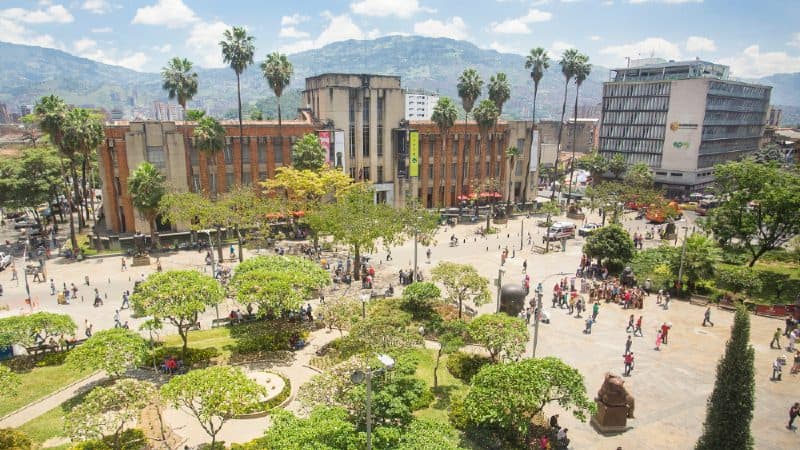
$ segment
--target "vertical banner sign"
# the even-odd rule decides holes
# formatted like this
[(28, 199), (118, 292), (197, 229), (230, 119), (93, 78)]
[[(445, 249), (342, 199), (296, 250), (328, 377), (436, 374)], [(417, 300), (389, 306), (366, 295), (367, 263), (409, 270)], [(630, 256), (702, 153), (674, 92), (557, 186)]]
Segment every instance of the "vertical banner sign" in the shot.
[(408, 179), (408, 129), (397, 129), (393, 131), (393, 144), (397, 151), (397, 158), (396, 160), (398, 177), (402, 179)]
[(409, 140), (410, 152), (410, 160), (409, 175), (412, 177), (419, 177), (419, 135), (418, 131), (411, 131)]
[(330, 131), (324, 130), (318, 132), (318, 135), (321, 145), (325, 151), (325, 163), (331, 164), (332, 159), (331, 156), (331, 146)]
[(539, 134), (538, 130), (533, 130), (532, 134), (531, 153), (530, 151), (531, 158), (529, 164), (529, 172), (534, 172), (537, 170), (537, 166), (539, 159), (539, 150), (540, 152), (539, 143)]
[(347, 172), (343, 155), (345, 150), (344, 137), (344, 131), (340, 130), (336, 130), (334, 134), (334, 145), (335, 163), (335, 167), (341, 168), (343, 172)]

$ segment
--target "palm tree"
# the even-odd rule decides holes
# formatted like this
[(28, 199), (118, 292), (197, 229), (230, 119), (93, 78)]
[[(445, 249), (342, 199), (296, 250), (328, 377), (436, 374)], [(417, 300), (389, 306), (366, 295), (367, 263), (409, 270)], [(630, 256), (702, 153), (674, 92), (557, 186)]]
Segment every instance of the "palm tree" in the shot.
[[(224, 40), (219, 43), (222, 49), (223, 58), (225, 63), (229, 64), (236, 74), (237, 86), (238, 113), (239, 129), (239, 136), (240, 150), (243, 142), (242, 107), (240, 81), (240, 77), (246, 68), (254, 63), (254, 56), (255, 50), (253, 42), (255, 38), (248, 35), (246, 30), (242, 27), (234, 27), (232, 29), (223, 31)], [(243, 163), (239, 170), (243, 170)]]
[[(528, 164), (530, 167), (533, 156), (533, 149), (537, 143), (533, 142), (533, 138), (535, 126), (536, 101), (538, 93), (538, 87), (544, 73), (550, 66), (550, 58), (546, 51), (541, 46), (530, 50), (529, 54), (526, 58), (525, 68), (531, 70), (530, 75), (534, 84), (534, 92), (532, 110), (532, 140), (531, 147), (529, 151)], [(522, 202), (524, 205), (527, 201), (528, 182), (530, 170), (525, 170), (524, 181), (524, 187), (522, 191)], [(538, 168), (541, 161), (536, 161), (536, 167)], [(540, 154), (538, 151), (537, 154), (540, 160)]]
[[(554, 171), (558, 172), (558, 167), (560, 155), (560, 147), (562, 138), (564, 118), (566, 106), (568, 85), (575, 73), (575, 62), (579, 55), (579, 52), (575, 49), (565, 50), (559, 63), (565, 79), (565, 85), (561, 116), (558, 131), (556, 153), (556, 158), (554, 164)], [(551, 194), (551, 201), (555, 200), (555, 187), (553, 187)]]
[[(488, 154), (489, 150), (488, 135), (489, 130), (496, 125), (499, 114), (498, 109), (493, 101), (489, 99), (484, 99), (474, 110), (473, 115), (478, 125), (482, 141), (486, 142), (486, 153)], [(487, 231), (489, 227), (489, 218), (487, 215)]]
[(515, 169), (515, 164), (521, 152), (516, 146), (511, 146), (506, 149), (505, 153), (509, 161), (508, 183), (507, 202), (507, 217), (510, 217), (512, 212), (512, 175)]
[(574, 113), (573, 135), (572, 144), (572, 156), (570, 164), (570, 169), (569, 176), (570, 184), (568, 190), (568, 195), (567, 202), (570, 202), (572, 190), (572, 181), (575, 164), (575, 152), (577, 136), (578, 96), (579, 98), (579, 91), (582, 84), (588, 77), (591, 72), (592, 65), (588, 62), (589, 56), (580, 53), (576, 59), (575, 71), (576, 97), (575, 96)]
[[(452, 100), (448, 97), (441, 97), (438, 101), (434, 108), (431, 119), (438, 127), (442, 140), (442, 147), (441, 158), (444, 158), (446, 154), (446, 143), (447, 135), (454, 125), (458, 114), (456, 107)], [(444, 179), (444, 173), (440, 174), (441, 179)], [(439, 167), (440, 162), (434, 162), (438, 165), (435, 167)], [(438, 197), (438, 192), (436, 194)]]
[(190, 100), (198, 93), (198, 74), (193, 71), (193, 63), (187, 59), (174, 56), (162, 70), (163, 89), (168, 91), (168, 99), (176, 99), (183, 109), (185, 115), (187, 110), (186, 104)]
[(489, 98), (495, 105), (498, 111), (498, 115), (502, 115), (504, 103), (510, 98), (510, 86), (506, 74), (502, 72), (499, 72), (495, 75), (491, 76), (488, 86), (488, 92)]
[[(76, 108), (67, 112), (62, 128), (62, 145), (66, 156), (70, 159), (71, 173), (75, 195), (80, 200), (81, 196), (76, 168), (77, 157), (82, 155), (84, 164), (102, 142), (104, 138), (103, 124), (99, 116), (92, 111), (81, 108)], [(79, 209), (79, 228), (83, 228), (85, 223)], [(86, 176), (84, 166), (83, 186), (85, 191)]]
[(264, 77), (277, 98), (278, 117), (279, 125), (279, 136), (282, 136), (282, 120), (280, 98), (285, 88), (289, 86), (293, 72), (293, 66), (285, 54), (274, 52), (267, 56), (267, 58), (260, 66)]
[(158, 238), (156, 234), (156, 220), (160, 202), (165, 192), (165, 178), (154, 165), (145, 161), (137, 167), (128, 180), (128, 188), (132, 201), (134, 207), (139, 210), (148, 222), (151, 234), (151, 243), (155, 248), (159, 247)]
[[(211, 161), (215, 161), (215, 155), (225, 146), (225, 129), (217, 120), (209, 116), (203, 116), (199, 118), (197, 125), (194, 130), (194, 135), (196, 142), (195, 146), (199, 150), (209, 155)], [(218, 260), (223, 261), (221, 242), (218, 246)], [(221, 241), (219, 229), (217, 233), (219, 243)], [(219, 169), (217, 175), (219, 177)]]
[[(466, 150), (467, 128), (467, 122), (469, 114), (472, 110), (476, 101), (480, 96), (483, 82), (478, 73), (475, 69), (470, 68), (465, 70), (459, 77), (457, 86), (458, 94), (462, 101), (462, 106), (465, 111), (464, 132), (464, 145)], [(469, 171), (469, 156), (464, 152), (464, 161), (466, 165), (466, 172), (468, 177)], [(466, 181), (462, 175), (461, 180), (458, 184), (460, 190), (463, 190)]]

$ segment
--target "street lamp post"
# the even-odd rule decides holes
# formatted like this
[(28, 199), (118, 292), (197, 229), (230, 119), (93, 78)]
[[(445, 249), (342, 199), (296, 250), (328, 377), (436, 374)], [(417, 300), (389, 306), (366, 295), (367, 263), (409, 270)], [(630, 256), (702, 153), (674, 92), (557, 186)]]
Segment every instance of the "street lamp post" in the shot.
[(505, 269), (501, 267), (498, 271), (497, 286), (497, 295), (496, 312), (500, 313), (500, 301), (501, 293), (502, 279), (505, 272)]
[(534, 337), (532, 349), (532, 358), (535, 358), (538, 341), (538, 334), (540, 318), (542, 311), (542, 298), (543, 294), (542, 289), (537, 287), (536, 292), (536, 310), (534, 316)]
[(412, 283), (416, 281), (417, 277), (418, 265), (418, 236), (419, 222), (423, 218), (418, 216), (414, 224), (414, 267), (412, 277)]
[(371, 298), (371, 294), (369, 293), (363, 293), (365, 294), (361, 294), (360, 298), (362, 303), (362, 319), (366, 317), (366, 305), (369, 301)]
[(680, 295), (682, 286), (682, 277), (683, 273), (684, 263), (686, 248), (686, 242), (688, 234), (688, 226), (683, 225), (684, 234), (684, 238), (682, 246), (681, 257), (680, 261), (677, 287), (678, 289), (677, 295)]
[[(212, 276), (215, 280), (216, 277), (214, 257), (211, 244), (211, 236), (209, 230), (201, 230), (201, 232), (205, 232), (208, 236), (209, 250), (208, 254), (210, 258), (212, 272)], [(219, 319), (219, 308), (218, 304), (215, 304), (215, 309), (216, 319)]]
[(358, 370), (352, 373), (350, 379), (355, 384), (360, 384), (366, 381), (366, 428), (367, 450), (372, 450), (372, 429), (371, 398), (372, 394), (371, 383), (372, 377), (392, 369), (394, 367), (395, 361), (388, 355), (383, 354), (378, 356), (379, 360), (385, 367), (373, 370), (370, 366), (366, 366), (366, 371), (362, 371)]

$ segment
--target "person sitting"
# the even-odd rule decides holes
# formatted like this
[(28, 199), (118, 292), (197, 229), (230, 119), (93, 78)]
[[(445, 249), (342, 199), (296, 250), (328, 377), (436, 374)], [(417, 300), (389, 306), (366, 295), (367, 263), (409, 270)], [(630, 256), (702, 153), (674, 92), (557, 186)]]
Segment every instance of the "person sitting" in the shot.
[(178, 368), (178, 364), (174, 357), (170, 355), (169, 359), (165, 362), (166, 372), (170, 374), (174, 374), (177, 370)]

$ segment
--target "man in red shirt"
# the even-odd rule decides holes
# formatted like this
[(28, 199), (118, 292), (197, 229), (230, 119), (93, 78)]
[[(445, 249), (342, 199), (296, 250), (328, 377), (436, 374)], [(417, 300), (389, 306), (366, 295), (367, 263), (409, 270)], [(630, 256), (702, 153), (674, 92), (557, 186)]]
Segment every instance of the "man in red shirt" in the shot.
[(665, 323), (663, 323), (661, 327), (662, 335), (662, 341), (664, 345), (668, 344), (668, 333), (671, 327)]
[(631, 371), (633, 370), (634, 356), (632, 352), (629, 352), (624, 355), (624, 376), (630, 376)]

